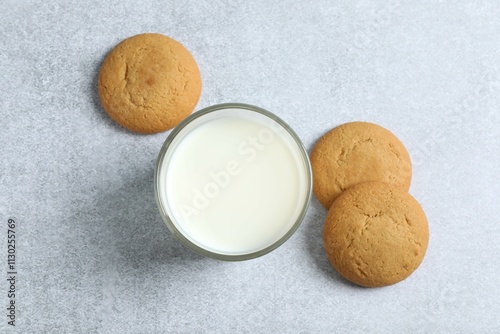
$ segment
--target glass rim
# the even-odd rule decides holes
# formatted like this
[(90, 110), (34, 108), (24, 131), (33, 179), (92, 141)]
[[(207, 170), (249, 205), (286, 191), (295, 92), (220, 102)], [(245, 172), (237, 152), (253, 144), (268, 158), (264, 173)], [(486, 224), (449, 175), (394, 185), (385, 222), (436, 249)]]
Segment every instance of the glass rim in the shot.
[[(304, 219), (311, 201), (313, 184), (311, 164), (306, 150), (301, 140), (292, 128), (283, 120), (274, 114), (264, 109), (253, 105), (241, 103), (224, 103), (210, 106), (195, 112), (190, 115), (177, 125), (167, 137), (160, 150), (155, 164), (154, 185), (155, 199), (161, 216), (168, 229), (179, 241), (192, 250), (204, 256), (225, 261), (240, 261), (253, 259), (264, 255), (274, 250), (280, 246), (292, 236), (298, 228)], [(259, 113), (275, 121), (289, 133), (297, 145), (304, 163), (306, 174), (307, 187), (305, 200), (302, 208), (296, 220), (286, 233), (276, 241), (264, 248), (257, 251), (243, 254), (224, 254), (211, 251), (204, 248), (190, 241), (174, 224), (160, 198), (160, 170), (166, 154), (173, 141), (181, 132), (185, 127), (195, 120), (207, 114), (224, 109), (243, 109)]]

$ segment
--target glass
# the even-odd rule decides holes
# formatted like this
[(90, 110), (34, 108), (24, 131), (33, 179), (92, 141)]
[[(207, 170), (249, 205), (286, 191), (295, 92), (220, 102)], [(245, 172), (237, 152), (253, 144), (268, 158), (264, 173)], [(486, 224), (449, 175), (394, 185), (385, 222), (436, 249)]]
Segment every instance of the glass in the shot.
[[(296, 231), (304, 218), (310, 202), (312, 191), (312, 173), (308, 155), (302, 143), (295, 132), (282, 120), (278, 117), (270, 112), (258, 107), (250, 105), (237, 103), (228, 103), (208, 107), (194, 113), (181, 122), (169, 135), (163, 145), (160, 151), (156, 162), (154, 186), (155, 186), (155, 197), (161, 216), (172, 234), (186, 246), (202, 255), (220, 260), (231, 261), (238, 261), (256, 258), (268, 253), (280, 246)], [(230, 254), (213, 251), (195, 243), (177, 226), (175, 216), (169, 206), (166, 193), (166, 175), (169, 164), (177, 145), (193, 130), (199, 126), (209, 121), (225, 115), (237, 112), (237, 110), (243, 110), (257, 113), (269, 119), (271, 123), (276, 124), (280, 127), (279, 131), (284, 131), (294, 140), (290, 141), (297, 146), (292, 149), (297, 151), (302, 163), (305, 182), (305, 189), (301, 190), (305, 192), (302, 197), (303, 201), (298, 209), (298, 214), (296, 219), (288, 230), (276, 241), (258, 250), (242, 254)]]

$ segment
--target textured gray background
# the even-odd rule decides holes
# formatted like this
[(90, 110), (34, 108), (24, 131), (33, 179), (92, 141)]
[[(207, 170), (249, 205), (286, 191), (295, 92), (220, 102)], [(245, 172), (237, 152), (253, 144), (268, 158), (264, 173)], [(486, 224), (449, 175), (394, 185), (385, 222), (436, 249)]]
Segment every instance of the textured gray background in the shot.
[[(498, 1), (264, 1), (150, 1), (124, 0), (100, 1), (6, 1), (0, 3), (0, 265), (0, 309), (5, 310), (7, 285), (5, 271), (7, 218), (14, 217), (18, 220), (18, 320), (16, 330), (20, 333), (328, 333), (332, 332), (413, 333), (499, 333), (500, 224), (498, 216), (500, 185), (500, 5)], [(145, 136), (134, 134), (115, 125), (100, 108), (95, 86), (98, 69), (106, 53), (122, 39), (141, 32), (162, 32), (184, 43), (199, 63), (204, 85), (198, 108), (231, 101), (255, 104), (278, 114), (296, 130), (309, 151), (320, 136), (335, 125), (354, 120), (373, 121), (391, 130), (405, 143), (415, 165), (411, 193), (420, 201), (428, 216), (431, 234), (427, 256), (417, 272), (401, 284), (379, 289), (362, 289), (346, 283), (330, 266), (322, 249), (321, 232), (325, 212), (314, 198), (304, 223), (286, 244), (262, 258), (240, 263), (228, 263), (205, 259), (185, 248), (170, 235), (157, 212), (153, 194), (153, 168), (156, 155), (168, 133)], [(0, 332), (12, 332), (1, 310)]]

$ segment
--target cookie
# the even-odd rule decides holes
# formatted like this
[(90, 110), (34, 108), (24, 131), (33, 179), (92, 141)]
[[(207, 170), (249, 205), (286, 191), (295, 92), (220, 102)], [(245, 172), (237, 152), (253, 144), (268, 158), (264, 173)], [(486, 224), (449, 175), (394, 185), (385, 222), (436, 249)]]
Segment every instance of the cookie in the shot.
[(199, 99), (201, 91), (201, 79), (199, 69), (192, 55), (178, 42), (164, 35), (151, 33), (145, 33), (127, 38), (117, 45), (106, 57), (101, 67), (98, 79), (98, 92), (103, 108), (114, 121), (126, 128), (139, 133), (157, 133), (173, 128), (193, 111)]
[(314, 178), (313, 190), (319, 201), (325, 208), (329, 209), (335, 199), (345, 190), (352, 186), (363, 182), (374, 181), (382, 181), (401, 188), (407, 191), (410, 185), (412, 172), (411, 161), (407, 151), (397, 137), (383, 127), (367, 122), (353, 122), (338, 126), (320, 138), (313, 149), (310, 157)]
[(429, 234), (426, 216), (419, 204), (411, 195), (399, 188), (391, 186), (381, 182), (368, 182), (351, 187), (341, 194), (335, 201), (328, 212), (323, 230), (324, 247), (329, 260), (335, 269), (346, 279), (356, 284), (367, 287), (379, 287), (397, 283), (411, 275), (422, 262), (428, 245)]

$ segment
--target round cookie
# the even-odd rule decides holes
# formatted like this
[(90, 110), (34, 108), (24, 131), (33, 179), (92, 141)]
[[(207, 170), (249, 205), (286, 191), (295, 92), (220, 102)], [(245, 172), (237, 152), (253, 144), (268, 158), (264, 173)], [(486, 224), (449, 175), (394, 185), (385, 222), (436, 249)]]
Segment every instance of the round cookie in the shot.
[(180, 43), (164, 35), (151, 33), (147, 33), (130, 37), (122, 41), (108, 54), (101, 67), (98, 79), (98, 93), (103, 107), (110, 117), (125, 128), (142, 133), (156, 133), (173, 128), (193, 111), (199, 99), (201, 91), (201, 79), (198, 67), (193, 57)]
[(382, 181), (401, 188), (407, 191), (410, 185), (412, 172), (410, 157), (402, 143), (389, 131), (382, 127), (372, 123), (364, 122), (354, 122), (341, 125), (333, 129), (320, 138), (313, 149), (310, 157), (314, 178), (314, 193), (322, 205), (328, 209), (336, 198), (346, 189), (359, 183), (371, 181)]
[(429, 234), (426, 216), (419, 204), (411, 195), (400, 189), (381, 182), (367, 182), (352, 187), (341, 194), (332, 205), (326, 217), (323, 234), (324, 245), (329, 260), (336, 270), (346, 279), (356, 284), (367, 287), (376, 287), (394, 284), (408, 277), (415, 271), (422, 261), (428, 245)]

